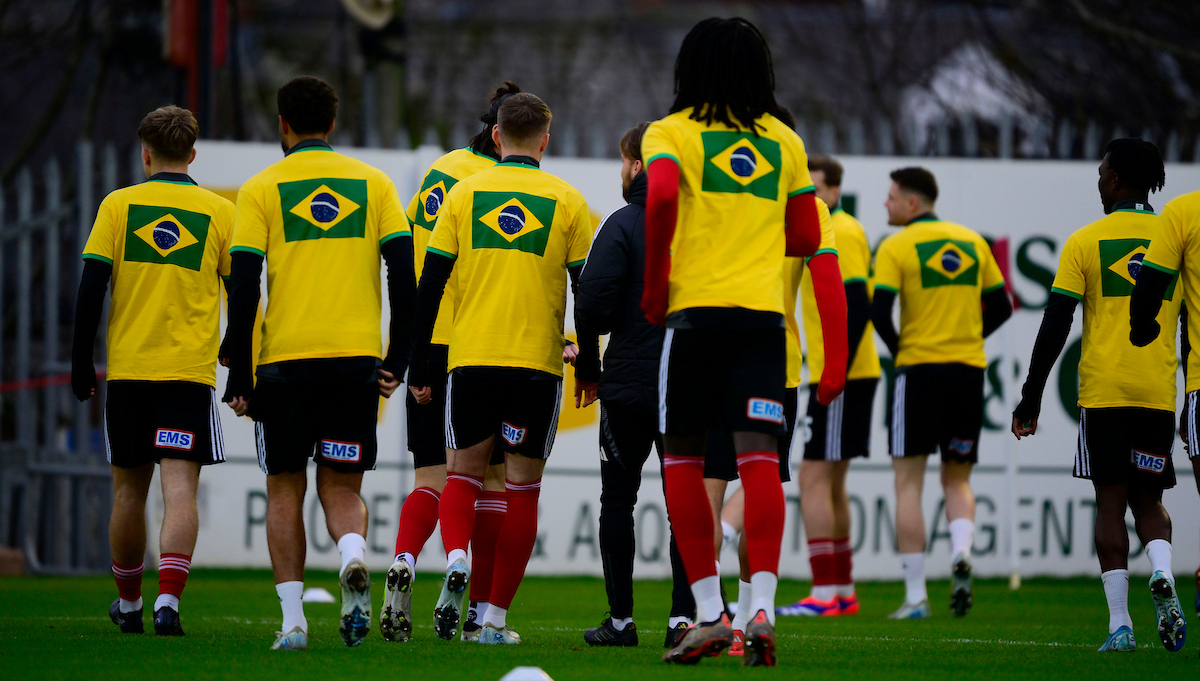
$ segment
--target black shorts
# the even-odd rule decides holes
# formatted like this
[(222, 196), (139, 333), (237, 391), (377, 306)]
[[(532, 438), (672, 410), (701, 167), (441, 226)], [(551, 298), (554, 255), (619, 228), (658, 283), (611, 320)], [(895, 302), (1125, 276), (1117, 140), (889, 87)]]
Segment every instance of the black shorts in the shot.
[(374, 469), (377, 456), (376, 426), (381, 398), (377, 383), (360, 381), (269, 381), (259, 378), (250, 401), (250, 415), (255, 421), (256, 441), (260, 468), (269, 475), (304, 471), (310, 457), (318, 464), (343, 473), (359, 473)]
[[(1186, 429), (1188, 435), (1187, 443), (1197, 443), (1196, 437), (1200, 432), (1198, 428), (1197, 410), (1200, 406), (1200, 391), (1192, 391), (1185, 395), (1184, 411), (1182, 427)], [(1185, 450), (1191, 459), (1196, 459), (1200, 454), (1200, 445), (1190, 445), (1185, 443)]]
[(847, 380), (844, 392), (829, 405), (823, 405), (818, 401), (815, 389), (810, 390), (807, 413), (809, 419), (808, 440), (805, 445), (803, 459), (818, 461), (845, 461), (857, 457), (868, 457), (871, 435), (871, 419), (878, 378)]
[(452, 449), (463, 449), (477, 444), (494, 435), (497, 449), (541, 460), (548, 458), (554, 444), (562, 398), (562, 381), (549, 375), (523, 369), (499, 369), (469, 367), (452, 370), (447, 380), (445, 430), (446, 445)]
[[(704, 477), (729, 481), (738, 479), (736, 455), (731, 432), (722, 422), (708, 431), (706, 438)], [(779, 437), (777, 445), (781, 482), (791, 481), (791, 459), (790, 454), (798, 413), (798, 388), (785, 388), (784, 410), (786, 433)]]
[(155, 463), (164, 458), (192, 461), (203, 465), (224, 462), (225, 455), (215, 390), (204, 384), (180, 381), (108, 381), (104, 417), (106, 454), (110, 464), (124, 469)]
[(1075, 477), (1092, 480), (1095, 485), (1135, 484), (1141, 487), (1153, 489), (1169, 489), (1175, 486), (1176, 479), (1172, 456), (1175, 433), (1174, 412), (1139, 408), (1081, 408), (1078, 443), (1073, 473)]
[[(442, 379), (431, 384), (431, 401), (425, 404), (418, 404), (415, 397), (405, 386), (406, 402), (406, 427), (408, 448), (413, 456), (414, 468), (419, 468), (446, 464), (445, 437), (445, 421), (446, 369), (448, 358), (448, 346), (440, 345), (432, 345), (430, 351), (431, 364), (441, 368)], [(504, 464), (504, 450), (498, 446), (494, 449), (490, 465)]]
[(956, 363), (918, 365), (901, 368), (896, 373), (891, 406), (889, 437), (889, 452), (894, 457), (929, 455), (940, 449), (942, 462), (978, 463), (978, 441), (982, 424), (984, 369)]
[(785, 416), (786, 351), (785, 330), (781, 328), (667, 328), (659, 370), (659, 428), (664, 435), (694, 435), (704, 433), (722, 419), (731, 432), (760, 432), (781, 437), (786, 436), (787, 426)]

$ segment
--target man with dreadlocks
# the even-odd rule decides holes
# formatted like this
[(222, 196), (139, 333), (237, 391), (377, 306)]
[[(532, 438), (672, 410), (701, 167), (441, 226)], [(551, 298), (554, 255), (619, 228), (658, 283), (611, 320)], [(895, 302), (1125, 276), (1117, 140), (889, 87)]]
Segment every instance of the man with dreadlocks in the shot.
[[(1043, 390), (1050, 370), (1067, 340), (1076, 306), (1083, 301), (1083, 348), (1079, 363), (1079, 445), (1073, 475), (1092, 481), (1096, 495), (1095, 545), (1110, 613), (1108, 637), (1099, 651), (1133, 651), (1135, 644), (1127, 602), (1129, 539), (1124, 518), (1129, 507), (1153, 570), (1150, 587), (1158, 614), (1160, 635), (1169, 650), (1178, 650), (1184, 644), (1185, 626), (1171, 571), (1171, 521), (1161, 502), (1163, 490), (1176, 484), (1172, 460), (1177, 361), (1174, 334), (1157, 335), (1159, 323), (1172, 329), (1179, 316), (1182, 296), (1172, 278), (1152, 265), (1146, 249), (1157, 245), (1164, 230), (1148, 201), (1148, 193), (1163, 188), (1165, 175), (1159, 149), (1144, 140), (1127, 138), (1110, 141), (1099, 168), (1099, 192), (1106, 216), (1070, 235), (1063, 248), (1060, 263), (1034, 349), (1021, 401), (1013, 413), (1012, 433), (1018, 438), (1036, 433)], [(1137, 346), (1126, 339), (1123, 329), (1136, 283), (1152, 271), (1164, 280), (1148, 318), (1138, 317), (1135, 297), (1135, 333), (1143, 319), (1152, 323), (1156, 332)], [(1155, 261), (1178, 269), (1179, 257)]]
[[(388, 641), (408, 641), (412, 633), (411, 598), (417, 557), (437, 525), (440, 497), (446, 482), (446, 458), (444, 428), (445, 392), (450, 330), (453, 320), (458, 277), (452, 272), (435, 321), (429, 357), (439, 378), (421, 391), (411, 388), (406, 403), (408, 449), (413, 453), (415, 486), (402, 505), (395, 549), (395, 561), (388, 572), (380, 625), (383, 638)], [(407, 216), (414, 228), (415, 273), (419, 280), (423, 267), (427, 246), (441, 208), (449, 192), (460, 180), (492, 167), (499, 161), (499, 152), (491, 136), (502, 103), (521, 90), (517, 84), (507, 81), (490, 96), (488, 109), (478, 117), (484, 126), (467, 147), (448, 152), (432, 164), (408, 207)], [(498, 530), (507, 507), (504, 483), (503, 450), (498, 447), (493, 452), (484, 485), (476, 503), (477, 518), (471, 539), (475, 571), (470, 590), (470, 611), (462, 632), (464, 638), (478, 637), (480, 616), (485, 614), (491, 583)]]
[[(723, 609), (713, 541), (713, 517), (703, 482), (706, 432), (718, 420), (733, 434), (737, 468), (747, 495), (745, 520), (753, 615), (745, 633), (745, 666), (775, 665), (774, 602), (785, 512), (776, 439), (785, 433), (784, 401), (786, 374), (784, 256), (812, 256), (818, 249), (821, 229), (803, 141), (773, 114), (781, 110), (774, 97), (774, 75), (769, 48), (760, 32), (745, 19), (708, 19), (697, 24), (684, 39), (675, 66), (675, 99), (669, 116), (650, 125), (642, 149), (648, 173), (645, 286), (641, 305), (650, 322), (667, 327), (659, 368), (659, 430), (664, 434), (664, 482), (670, 518), (697, 607), (696, 623), (664, 657), (666, 662), (689, 663), (719, 653), (732, 643), (732, 630)], [(841, 335), (825, 350), (829, 360), (817, 391), (822, 402), (827, 404), (843, 390), (846, 369), (845, 304), (836, 258), (817, 256), (810, 263), (814, 271), (829, 270), (815, 295), (831, 311)]]

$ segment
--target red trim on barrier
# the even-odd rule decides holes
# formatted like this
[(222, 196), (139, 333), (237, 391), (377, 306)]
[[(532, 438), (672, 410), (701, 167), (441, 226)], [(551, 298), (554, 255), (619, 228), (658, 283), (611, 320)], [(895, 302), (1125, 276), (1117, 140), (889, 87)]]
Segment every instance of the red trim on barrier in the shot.
[[(17, 392), (53, 386), (66, 385), (70, 383), (71, 377), (69, 373), (50, 375), (18, 381), (12, 381), (0, 383), (0, 394), (12, 392)], [(106, 373), (103, 369), (97, 372), (97, 379), (100, 380), (104, 378)]]

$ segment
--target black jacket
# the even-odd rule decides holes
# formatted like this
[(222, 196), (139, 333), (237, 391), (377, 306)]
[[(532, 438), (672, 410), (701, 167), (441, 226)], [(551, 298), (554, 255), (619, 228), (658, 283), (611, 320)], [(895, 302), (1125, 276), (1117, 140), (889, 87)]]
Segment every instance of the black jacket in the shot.
[(629, 203), (606, 218), (597, 231), (581, 276), (575, 301), (577, 322), (600, 334), (611, 333), (604, 356), (598, 396), (604, 402), (657, 412), (658, 365), (665, 331), (648, 323), (641, 308), (645, 262), (645, 208), (647, 181), (645, 172), (636, 175), (625, 197)]

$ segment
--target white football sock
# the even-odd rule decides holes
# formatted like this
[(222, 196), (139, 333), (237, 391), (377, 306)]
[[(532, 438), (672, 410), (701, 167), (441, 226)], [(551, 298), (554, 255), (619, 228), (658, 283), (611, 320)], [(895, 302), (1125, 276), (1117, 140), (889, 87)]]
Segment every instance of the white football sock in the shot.
[(773, 625), (775, 621), (775, 598), (778, 581), (777, 575), (768, 571), (761, 571), (751, 575), (752, 595), (750, 620), (754, 618), (760, 610), (766, 613), (768, 621)]
[(693, 623), (691, 619), (683, 616), (671, 616), (668, 621), (668, 628), (673, 629), (681, 623), (689, 626)]
[(1168, 541), (1161, 539), (1155, 539), (1147, 543), (1145, 549), (1151, 565), (1152, 572), (1161, 571), (1165, 573), (1171, 583), (1174, 584), (1175, 580), (1171, 569), (1172, 557), (1172, 549), (1171, 545)]
[(119, 610), (122, 613), (134, 612), (143, 608), (143, 600), (140, 596), (136, 601), (129, 601), (124, 599), (120, 599)]
[(823, 585), (819, 586), (815, 585), (811, 588), (810, 596), (816, 600), (823, 602), (829, 602), (837, 595), (836, 586), (832, 585)]
[(1122, 626), (1134, 627), (1128, 609), (1128, 589), (1129, 573), (1127, 569), (1114, 569), (1102, 573), (1101, 577), (1110, 613), (1109, 634), (1113, 633)]
[(720, 619), (724, 611), (724, 605), (720, 593), (720, 582), (718, 576), (714, 575), (698, 580), (690, 585), (696, 606), (697, 622), (704, 623), (710, 623)]
[(276, 590), (280, 601), (283, 617), (282, 631), (285, 633), (289, 632), (295, 627), (299, 626), (301, 630), (307, 632), (307, 623), (303, 610), (302, 597), (304, 586), (303, 581), (292, 581), (276, 584)]
[(975, 527), (974, 521), (963, 518), (950, 521), (949, 528), (952, 546), (952, 558), (962, 553), (970, 560), (970, 552), (973, 545), (973, 538)]
[(484, 622), (485, 625), (490, 625), (498, 629), (506, 627), (506, 619), (507, 609), (492, 604), (487, 607), (487, 618)]
[(722, 548), (730, 546), (736, 547), (738, 534), (737, 530), (730, 524), (722, 519), (721, 523), (723, 538)]
[(837, 585), (834, 587), (835, 591), (835, 596), (843, 598), (852, 598), (855, 594), (855, 588), (853, 582), (846, 585)]
[(403, 560), (407, 562), (410, 567), (415, 573), (416, 563), (416, 557), (412, 554), (407, 552), (403, 552), (396, 556), (395, 561)]
[(914, 605), (928, 599), (927, 595), (924, 568), (924, 553), (913, 553), (909, 554), (900, 554), (900, 557), (905, 578), (906, 603)]
[(453, 549), (447, 553), (447, 570), (455, 562), (460, 559), (466, 562), (467, 556), (467, 551), (460, 549)]
[(337, 544), (341, 557), (341, 565), (340, 572), (345, 572), (347, 566), (353, 559), (365, 560), (365, 549), (366, 543), (365, 539), (362, 535), (355, 533), (347, 533), (338, 540)]
[(157, 598), (154, 607), (154, 611), (156, 612), (163, 607), (169, 607), (177, 613), (179, 612), (179, 597), (168, 593), (160, 593)]
[(632, 623), (633, 621), (632, 617), (628, 618), (623, 618), (619, 619), (610, 617), (611, 622), (614, 629), (618, 631), (622, 631)]
[(738, 586), (737, 610), (732, 623), (732, 629), (744, 631), (754, 613), (750, 611), (752, 608), (753, 594), (752, 585), (739, 579)]
[[(474, 605), (469, 609), (475, 612), (474, 622), (481, 626), (486, 622), (486, 617), (490, 608), (490, 604), (486, 602), (474, 602)], [(468, 616), (468, 621), (470, 621), (470, 616)]]

